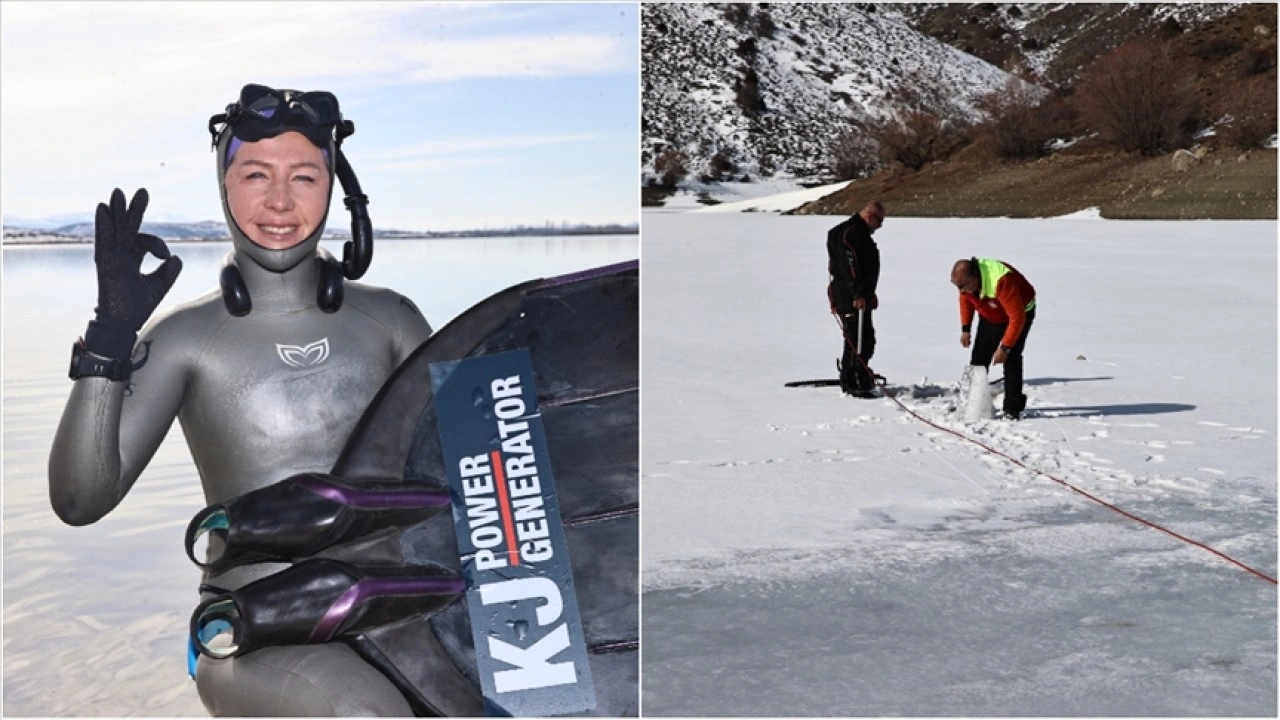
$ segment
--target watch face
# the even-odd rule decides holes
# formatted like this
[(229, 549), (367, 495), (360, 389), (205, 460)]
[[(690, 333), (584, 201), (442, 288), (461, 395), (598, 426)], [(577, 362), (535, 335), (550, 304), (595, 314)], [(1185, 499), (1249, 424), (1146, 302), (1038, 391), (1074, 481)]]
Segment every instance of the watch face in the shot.
[(82, 356), (82, 348), (79, 340), (73, 346), (69, 372), (69, 377), (74, 380), (80, 378), (79, 366)]

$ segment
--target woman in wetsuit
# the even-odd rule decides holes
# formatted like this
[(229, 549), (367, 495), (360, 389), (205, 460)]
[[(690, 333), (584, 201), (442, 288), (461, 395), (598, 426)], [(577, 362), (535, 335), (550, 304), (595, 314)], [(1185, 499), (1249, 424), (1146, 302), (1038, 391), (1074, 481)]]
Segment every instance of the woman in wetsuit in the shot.
[[(72, 526), (93, 523), (118, 505), (146, 466), (176, 417), (180, 422), (202, 482), (207, 503), (220, 503), (301, 472), (325, 472), (333, 465), (363, 410), (399, 363), (432, 334), (428, 322), (408, 299), (392, 291), (349, 282), (362, 274), (369, 261), (367, 217), (357, 187), (346, 200), (357, 222), (355, 244), (340, 263), (317, 247), (326, 223), (336, 172), (350, 173), (339, 147), (352, 128), (329, 93), (299, 93), (249, 85), (227, 114), (212, 119), (221, 202), (233, 243), (216, 290), (151, 318), (182, 266), (159, 239), (138, 232), (149, 197), (141, 189), (128, 205), (119, 189), (97, 210), (95, 247), (99, 292), (95, 318), (73, 349), (72, 391), (56, 434), (49, 465), (50, 499), (57, 515)], [(412, 715), (410, 707), (395, 685), (343, 643), (269, 647), (236, 658), (199, 660), (196, 680), (201, 699), (212, 715)], [(284, 568), (281, 563), (256, 563), (204, 578), (207, 589), (231, 590)], [(140, 273), (140, 262), (148, 251), (165, 261), (150, 276)]]

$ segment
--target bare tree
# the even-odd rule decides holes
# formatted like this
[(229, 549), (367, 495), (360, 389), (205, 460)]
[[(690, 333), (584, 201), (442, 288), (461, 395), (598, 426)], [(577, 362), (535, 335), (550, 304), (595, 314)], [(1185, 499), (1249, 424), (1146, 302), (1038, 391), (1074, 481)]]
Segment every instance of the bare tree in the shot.
[(880, 146), (864, 129), (854, 128), (838, 136), (831, 147), (829, 161), (831, 168), (838, 180), (850, 180), (869, 176), (880, 167)]
[(661, 186), (668, 189), (673, 189), (688, 175), (688, 158), (678, 150), (669, 147), (657, 156), (654, 163), (655, 171), (661, 179)]
[(1237, 83), (1228, 93), (1224, 106), (1230, 118), (1218, 126), (1218, 135), (1230, 145), (1243, 149), (1261, 149), (1277, 131), (1277, 101), (1274, 81), (1262, 76), (1256, 76), (1248, 81)]
[(971, 125), (964, 109), (955, 100), (954, 91), (948, 89), (938, 74), (918, 71), (907, 77), (896, 92), (893, 115), (875, 126), (873, 135), (879, 146), (882, 161), (886, 164), (895, 163), (917, 171), (932, 161), (944, 159), (969, 140)]
[(1059, 96), (1011, 77), (1002, 88), (980, 98), (977, 104), (989, 117), (982, 125), (982, 131), (990, 139), (992, 147), (998, 156), (1008, 159), (1024, 159), (1047, 155), (1049, 141), (1070, 135), (1072, 121), (1070, 109)]
[(1099, 133), (1100, 138), (1128, 151), (1154, 156), (1190, 144), (1196, 110), (1195, 94), (1189, 81), (1190, 71), (1186, 64), (1175, 60), (1166, 49), (1148, 40), (1137, 40), (1121, 45), (1093, 65), (1075, 95), (1076, 105), (1087, 125)]

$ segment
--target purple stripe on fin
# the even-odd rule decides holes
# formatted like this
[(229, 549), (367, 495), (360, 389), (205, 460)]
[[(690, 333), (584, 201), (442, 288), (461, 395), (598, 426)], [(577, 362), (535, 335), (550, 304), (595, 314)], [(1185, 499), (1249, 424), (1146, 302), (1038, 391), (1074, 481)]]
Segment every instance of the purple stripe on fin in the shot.
[(451, 502), (448, 491), (440, 491), (417, 489), (404, 489), (364, 490), (337, 485), (313, 476), (305, 476), (294, 480), (298, 485), (322, 497), (350, 507), (364, 509), (405, 509), (448, 506)]
[(312, 643), (326, 642), (332, 639), (338, 629), (354, 608), (371, 598), (380, 597), (412, 595), (448, 595), (465, 591), (465, 581), (459, 577), (437, 576), (424, 577), (369, 578), (359, 581), (340, 596), (330, 607), (314, 629), (307, 642)]

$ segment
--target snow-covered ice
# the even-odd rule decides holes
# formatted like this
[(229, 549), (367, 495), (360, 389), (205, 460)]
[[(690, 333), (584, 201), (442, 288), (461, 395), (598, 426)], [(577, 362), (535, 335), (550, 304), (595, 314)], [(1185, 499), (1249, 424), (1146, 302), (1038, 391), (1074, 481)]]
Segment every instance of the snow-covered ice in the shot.
[(1094, 206), (1063, 215), (1056, 219), (1065, 220), (1102, 220), (1100, 207)]
[(779, 182), (775, 180), (752, 184), (736, 183), (723, 184), (714, 195), (723, 201), (718, 205), (703, 207), (694, 211), (702, 213), (749, 212), (785, 212), (839, 191), (848, 185), (849, 181), (806, 188), (795, 185), (800, 189), (791, 189), (762, 196), (756, 196), (747, 190), (751, 185), (764, 186)]
[[(888, 378), (898, 400), (925, 418), (993, 446), (1037, 471), (1029, 471), (912, 418), (890, 399), (856, 400), (832, 388), (784, 388), (786, 381), (833, 377), (841, 340), (826, 300), (825, 233), (842, 218), (666, 212), (643, 216), (643, 520), (644, 714), (649, 715), (1276, 715), (1276, 587), (1214, 556), (1096, 505), (1038, 473), (1044, 471), (1125, 509), (1234, 556), (1274, 578), (1276, 571), (1276, 224), (1271, 222), (943, 219), (889, 218), (876, 236), (883, 258), (874, 369)], [(965, 363), (950, 265), (972, 255), (1001, 258), (1027, 274), (1040, 300), (1026, 352), (1027, 419), (965, 422), (956, 391)]]
[[(745, 212), (785, 212), (838, 191), (848, 185), (848, 181), (806, 188), (799, 179), (788, 177), (778, 177), (749, 182), (687, 182), (665, 200), (661, 208), (654, 208), (648, 212), (688, 211), (704, 213)], [(701, 201), (705, 197), (719, 204), (708, 205)]]

